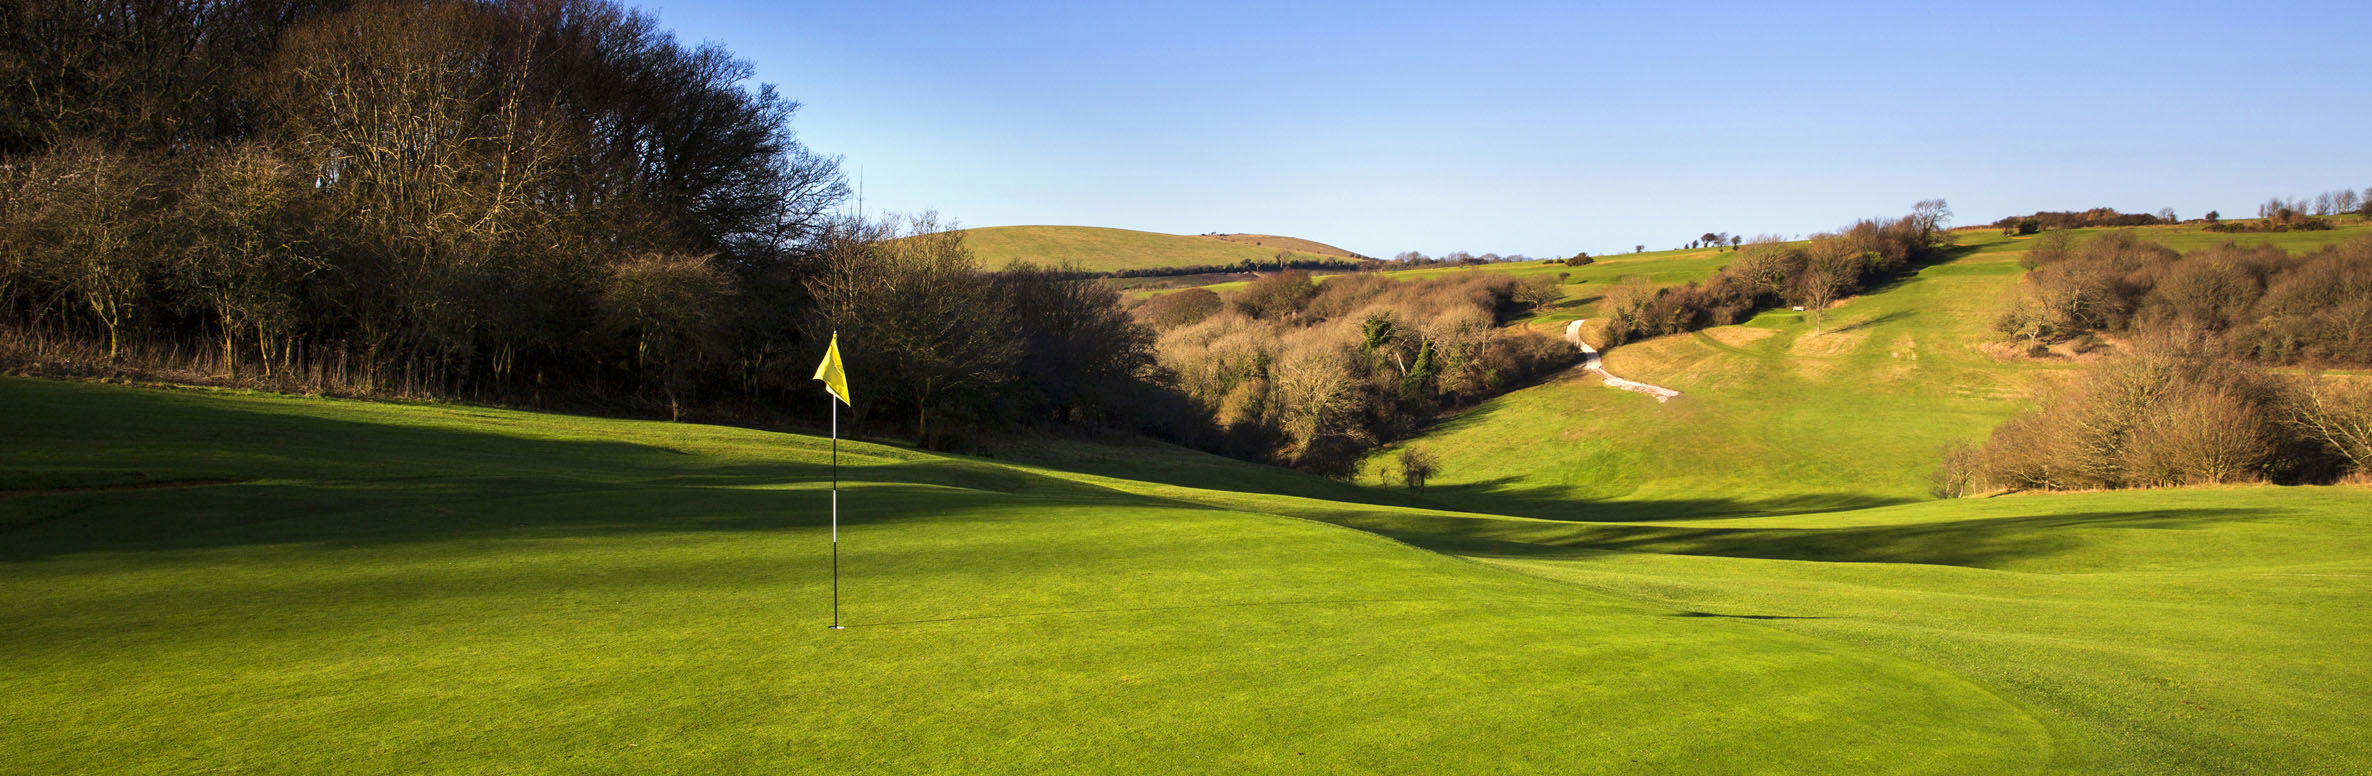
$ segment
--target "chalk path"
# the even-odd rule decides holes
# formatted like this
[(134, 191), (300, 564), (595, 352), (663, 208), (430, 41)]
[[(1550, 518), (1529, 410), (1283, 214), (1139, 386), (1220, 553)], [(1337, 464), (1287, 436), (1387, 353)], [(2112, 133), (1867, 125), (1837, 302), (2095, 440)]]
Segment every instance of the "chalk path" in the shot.
[(1581, 339), (1580, 332), (1584, 320), (1574, 320), (1567, 326), (1565, 333), (1566, 340), (1580, 349), (1585, 357), (1582, 367), (1602, 377), (1606, 386), (1652, 395), (1661, 403), (1681, 395), (1680, 391), (1630, 380), (1613, 375), (1604, 368), (1599, 352)]

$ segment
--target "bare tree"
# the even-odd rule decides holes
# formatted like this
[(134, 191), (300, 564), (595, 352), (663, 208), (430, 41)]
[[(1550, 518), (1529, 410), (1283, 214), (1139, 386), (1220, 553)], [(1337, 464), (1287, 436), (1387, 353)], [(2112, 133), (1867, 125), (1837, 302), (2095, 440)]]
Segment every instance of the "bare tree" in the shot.
[(809, 341), (820, 343), (837, 330), (852, 379), (880, 386), (879, 394), (914, 411), (916, 438), (925, 446), (936, 445), (932, 412), (990, 391), (1009, 380), (1019, 351), (1007, 325), (1011, 312), (997, 299), (995, 286), (983, 276), (961, 233), (939, 223), (933, 213), (906, 220), (904, 224), (852, 222), (829, 232), (822, 257), (824, 268), (807, 283), (817, 307), (808, 327)]
[(1273, 364), (1271, 396), (1277, 405), (1278, 417), (1292, 447), (1289, 456), (1306, 464), (1322, 438), (1343, 429), (1349, 412), (1356, 407), (1357, 358), (1323, 331), (1305, 328), (1288, 336)]
[(2354, 473), (2372, 476), (2372, 384), (2360, 380), (2348, 381), (2317, 374), (2305, 378), (2297, 388), (2296, 395), (2288, 405), (2284, 421), (2324, 444), (2344, 459)]
[(318, 263), (300, 247), (286, 220), (299, 194), (290, 169), (263, 146), (251, 144), (237, 147), (206, 161), (183, 193), (176, 214), (179, 249), (172, 253), (173, 282), (181, 292), (195, 299), (216, 323), (225, 371), (234, 377), (237, 372), (237, 342), (250, 337), (265, 377), (271, 377), (277, 342), (284, 342), (296, 322), (301, 281), (318, 269)]
[(1859, 256), (1836, 250), (1821, 250), (1813, 255), (1797, 281), (1796, 294), (1812, 317), (1816, 333), (1822, 332), (1825, 309), (1857, 287), (1866, 261)]
[(1921, 237), (1928, 237), (1942, 230), (1950, 221), (1952, 212), (1945, 199), (1930, 199), (1916, 203), (1911, 213), (1905, 219)]
[(104, 328), (110, 363), (119, 357), (125, 331), (144, 298), (146, 286), (155, 273), (156, 231), (154, 199), (159, 195), (150, 171), (126, 155), (106, 150), (93, 143), (77, 141), (33, 163), (19, 206), (30, 208), (24, 272), (40, 277)]
[(2223, 483), (2254, 479), (2273, 451), (2275, 436), (2259, 406), (2227, 391), (2210, 388), (2195, 388), (2175, 393), (2142, 412), (2123, 443), (2123, 471), (2128, 483), (2151, 485)]
[(601, 299), (601, 313), (610, 326), (634, 339), (636, 369), (658, 387), (667, 404), (671, 419), (679, 419), (691, 364), (712, 341), (709, 329), (721, 301), (733, 292), (729, 281), (711, 266), (711, 258), (646, 253), (615, 265)]
[(1422, 492), (1427, 482), (1439, 472), (1439, 461), (1435, 455), (1411, 444), (1402, 450), (1397, 458), (1400, 480), (1412, 494)]

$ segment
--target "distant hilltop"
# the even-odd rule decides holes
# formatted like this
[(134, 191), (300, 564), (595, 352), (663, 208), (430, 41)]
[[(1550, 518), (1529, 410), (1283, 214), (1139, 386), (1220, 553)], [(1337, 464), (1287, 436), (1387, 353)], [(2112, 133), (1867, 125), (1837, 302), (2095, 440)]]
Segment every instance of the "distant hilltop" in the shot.
[(1068, 264), (1085, 271), (1102, 272), (1275, 263), (1281, 252), (1288, 262), (1337, 261), (1347, 264), (1368, 258), (1329, 244), (1294, 237), (1254, 234), (1224, 234), (1180, 235), (1101, 227), (1032, 225), (973, 228), (963, 231), (967, 245), (986, 268), (999, 268), (1018, 260), (1044, 265)]

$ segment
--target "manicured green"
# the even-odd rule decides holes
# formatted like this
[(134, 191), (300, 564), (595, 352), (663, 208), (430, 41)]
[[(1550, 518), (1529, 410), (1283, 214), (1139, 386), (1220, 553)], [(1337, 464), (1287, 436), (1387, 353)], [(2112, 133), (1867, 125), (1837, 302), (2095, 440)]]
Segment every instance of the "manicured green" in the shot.
[(1088, 272), (1240, 264), (1246, 261), (1273, 264), (1282, 250), (1294, 261), (1351, 261), (1346, 252), (1309, 241), (1279, 237), (1287, 245), (1271, 247), (1202, 236), (1180, 235), (1086, 226), (1004, 226), (963, 230), (966, 245), (986, 268), (997, 269), (1020, 260), (1044, 266), (1068, 265)]

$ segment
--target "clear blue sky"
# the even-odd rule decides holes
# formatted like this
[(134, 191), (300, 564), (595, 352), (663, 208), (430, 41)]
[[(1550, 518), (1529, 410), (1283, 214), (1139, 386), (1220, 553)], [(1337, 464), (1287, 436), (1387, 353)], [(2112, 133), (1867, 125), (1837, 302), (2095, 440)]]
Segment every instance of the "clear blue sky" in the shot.
[(1180, 233), (1259, 232), (1308, 237), (1378, 256), (1405, 250), (1557, 254), (1674, 247), (1702, 232), (1806, 234), (1943, 196), (1965, 224), (2041, 209), (2251, 213), (2262, 199), (2372, 185), (2372, 4), (2350, 3), (1842, 4), (1781, 8), (1776, 4), (1198, 3), (1179, 5), (890, 2), (785, 3), (662, 0), (641, 5), (687, 42), (716, 41), (755, 63), (759, 78), (806, 104), (796, 123), (804, 141), (863, 175), (868, 211), (938, 211), (967, 225), (1084, 224)]

